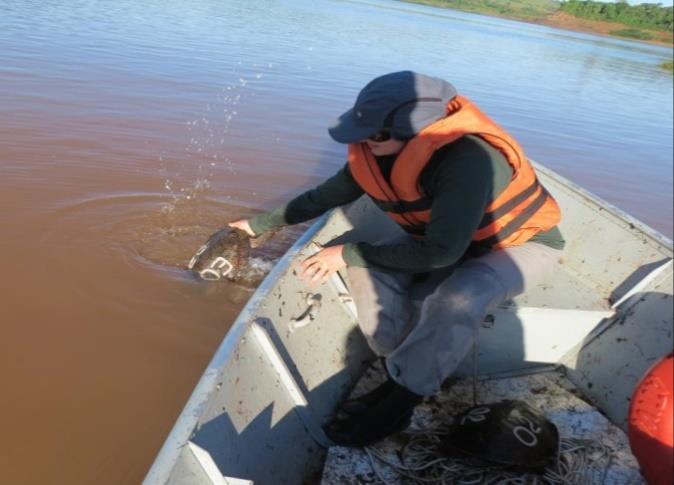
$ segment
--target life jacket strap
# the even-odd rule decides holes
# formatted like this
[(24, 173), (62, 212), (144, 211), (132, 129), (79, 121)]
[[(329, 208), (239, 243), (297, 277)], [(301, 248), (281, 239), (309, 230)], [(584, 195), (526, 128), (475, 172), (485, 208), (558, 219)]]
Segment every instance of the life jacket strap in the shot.
[(413, 201), (409, 201), (397, 200), (399, 201), (382, 200), (371, 197), (374, 203), (382, 210), (386, 212), (397, 214), (430, 210), (432, 205), (432, 200), (426, 196)]
[(510, 212), (534, 194), (542, 186), (536, 178), (532, 184), (517, 195), (513, 197), (499, 207), (492, 211), (485, 213), (478, 229), (483, 229)]
[(416, 238), (420, 238), (424, 236), (426, 231), (426, 224), (412, 225), (406, 225), (400, 224), (401, 227), (408, 233)]
[(546, 202), (551, 197), (547, 190), (541, 185), (541, 192), (524, 211), (514, 218), (495, 234), (489, 237), (475, 241), (481, 244), (492, 246), (506, 239), (522, 227), (527, 221), (533, 217), (536, 213)]

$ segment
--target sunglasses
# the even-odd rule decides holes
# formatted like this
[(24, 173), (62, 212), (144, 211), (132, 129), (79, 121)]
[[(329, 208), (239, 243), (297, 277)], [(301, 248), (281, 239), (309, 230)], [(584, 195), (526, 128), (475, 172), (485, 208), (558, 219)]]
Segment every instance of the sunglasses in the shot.
[(382, 130), (367, 138), (370, 140), (374, 142), (385, 142), (391, 139), (392, 135), (390, 131), (388, 130)]

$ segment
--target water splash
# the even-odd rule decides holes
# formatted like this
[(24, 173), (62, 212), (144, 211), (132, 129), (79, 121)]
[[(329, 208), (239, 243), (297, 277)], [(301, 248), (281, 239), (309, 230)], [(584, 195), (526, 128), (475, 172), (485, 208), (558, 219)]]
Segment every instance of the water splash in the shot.
[(184, 122), (187, 130), (188, 142), (184, 148), (178, 168), (167, 169), (167, 161), (163, 154), (159, 154), (160, 174), (164, 179), (163, 189), (170, 197), (170, 201), (163, 205), (161, 212), (170, 214), (180, 201), (193, 201), (202, 197), (211, 190), (215, 178), (222, 174), (235, 175), (237, 171), (236, 161), (228, 149), (229, 134), (241, 111), (241, 106), (246, 98), (254, 96), (254, 84), (264, 78), (265, 67), (270, 69), (275, 65), (270, 62), (260, 66), (254, 65), (249, 73), (237, 74), (235, 79), (221, 87), (215, 94), (215, 100), (205, 105), (202, 114)]

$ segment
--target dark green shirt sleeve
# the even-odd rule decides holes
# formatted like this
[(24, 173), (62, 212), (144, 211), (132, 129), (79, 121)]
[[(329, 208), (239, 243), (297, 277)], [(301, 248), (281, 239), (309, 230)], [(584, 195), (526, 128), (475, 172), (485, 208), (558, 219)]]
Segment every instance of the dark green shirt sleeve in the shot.
[(282, 226), (295, 224), (307, 221), (321, 215), (330, 209), (352, 202), (362, 195), (363, 191), (353, 178), (346, 164), (341, 170), (318, 186), (303, 193), (289, 202), (278, 207), (268, 212), (252, 217), (249, 221), (252, 230), (257, 235)]
[(487, 151), (479, 145), (472, 144), (472, 146), (460, 145), (438, 152), (431, 162), (432, 179), (425, 184), (422, 176), (422, 186), (427, 187), (433, 199), (430, 222), (427, 226), (425, 239), (420, 241), (412, 240), (398, 244), (376, 245), (365, 243), (348, 244), (344, 251), (344, 256), (348, 265), (374, 267), (380, 269), (413, 272), (425, 272), (449, 266), (455, 263), (465, 253), (482, 218), (485, 208), (494, 195), (494, 179), (503, 178), (503, 173), (494, 173), (501, 170), (497, 160), (492, 159), (494, 154)]

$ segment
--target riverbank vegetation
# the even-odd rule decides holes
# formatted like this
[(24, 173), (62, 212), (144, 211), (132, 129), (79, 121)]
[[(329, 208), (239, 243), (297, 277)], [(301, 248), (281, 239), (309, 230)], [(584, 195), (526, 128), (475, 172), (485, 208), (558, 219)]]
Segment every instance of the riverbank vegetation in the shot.
[(624, 0), (614, 3), (589, 0), (568, 0), (564, 1), (552, 0), (406, 0), (411, 2), (477, 13), (533, 22), (560, 28), (620, 37), (671, 45), (673, 42), (672, 33), (674, 26), (674, 8), (655, 3), (646, 3), (638, 5), (630, 5)]
[(618, 23), (629, 26), (667, 32), (672, 32), (674, 28), (674, 7), (664, 7), (660, 4), (644, 3), (637, 5), (631, 5), (625, 2), (608, 3), (593, 1), (568, 0), (560, 4), (560, 10), (581, 18)]
[(638, 29), (632, 28), (627, 28), (623, 29), (612, 30), (608, 32), (612, 35), (639, 40), (652, 40), (653, 36), (649, 33)]
[(476, 13), (526, 20), (536, 20), (554, 13), (559, 10), (558, 2), (551, 0), (409, 0), (414, 3), (418, 3)]

